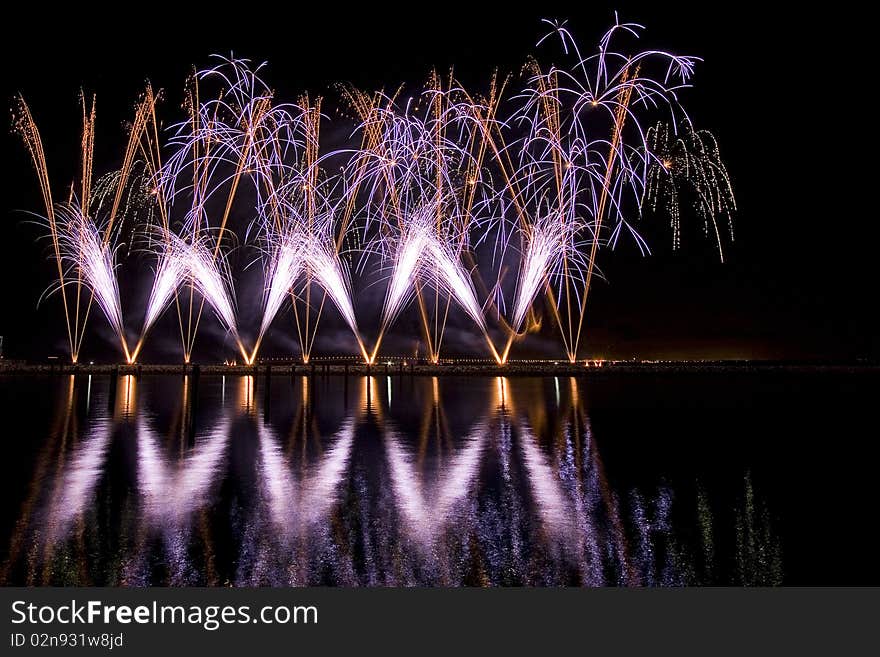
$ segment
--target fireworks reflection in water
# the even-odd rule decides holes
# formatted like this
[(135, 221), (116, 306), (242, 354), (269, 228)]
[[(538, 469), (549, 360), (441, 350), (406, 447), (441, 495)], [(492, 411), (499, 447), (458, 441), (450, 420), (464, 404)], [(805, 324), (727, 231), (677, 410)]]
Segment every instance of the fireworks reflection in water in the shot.
[(32, 483), (22, 506), (0, 578), (6, 584), (99, 585), (576, 585), (673, 586), (700, 583), (778, 584), (782, 573), (779, 539), (750, 477), (746, 476), (733, 516), (698, 485), (680, 493), (667, 483), (632, 488), (612, 484), (602, 459), (601, 437), (595, 437), (578, 379), (478, 379), (479, 394), (462, 397), (456, 380), (406, 377), (295, 378), (211, 377), (159, 380), (122, 376), (111, 389), (105, 381), (71, 377), (62, 383), (51, 432), (35, 462)]

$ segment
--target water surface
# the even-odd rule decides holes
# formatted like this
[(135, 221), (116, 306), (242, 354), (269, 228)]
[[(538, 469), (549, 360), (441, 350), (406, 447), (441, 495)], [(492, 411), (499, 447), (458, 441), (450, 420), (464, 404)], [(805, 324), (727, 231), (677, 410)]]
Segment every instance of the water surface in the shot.
[(0, 583), (36, 585), (441, 585), (525, 585), (614, 586), (858, 582), (875, 577), (872, 563), (854, 570), (837, 555), (854, 553), (831, 537), (822, 508), (839, 509), (846, 494), (830, 468), (827, 430), (840, 430), (843, 441), (855, 441), (856, 422), (868, 416), (865, 382), (857, 377), (801, 374), (647, 375), (589, 378), (437, 378), (413, 376), (338, 377), (78, 376), (0, 378), (6, 433)]

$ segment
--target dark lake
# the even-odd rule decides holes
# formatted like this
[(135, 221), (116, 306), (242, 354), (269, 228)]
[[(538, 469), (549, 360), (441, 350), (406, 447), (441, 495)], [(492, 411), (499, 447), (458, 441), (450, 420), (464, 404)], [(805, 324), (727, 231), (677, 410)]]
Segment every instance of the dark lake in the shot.
[(227, 585), (633, 586), (819, 584), (878, 583), (873, 527), (876, 516), (877, 375), (783, 371), (542, 377), (272, 376), (11, 376), (0, 377), (3, 448), (0, 470), (4, 503), (0, 517), (0, 583), (8, 585)]

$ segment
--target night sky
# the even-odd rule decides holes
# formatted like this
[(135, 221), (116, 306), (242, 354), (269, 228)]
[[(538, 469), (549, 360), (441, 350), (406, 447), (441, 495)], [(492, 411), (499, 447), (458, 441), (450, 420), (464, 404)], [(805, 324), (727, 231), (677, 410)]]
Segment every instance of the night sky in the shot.
[[(654, 254), (643, 259), (630, 244), (603, 255), (599, 263), (608, 279), (595, 286), (587, 310), (586, 354), (618, 357), (839, 359), (880, 358), (877, 324), (873, 317), (876, 293), (874, 190), (849, 154), (872, 131), (863, 114), (857, 59), (845, 41), (851, 27), (847, 16), (774, 14), (734, 5), (701, 9), (580, 2), (569, 6), (540, 3), (535, 11), (473, 10), (480, 3), (424, 5), (410, 14), (389, 8), (355, 12), (329, 3), (325, 15), (293, 13), (287, 4), (277, 15), (219, 14), (202, 23), (195, 15), (143, 7), (142, 18), (111, 31), (86, 22), (82, 15), (56, 16), (44, 36), (20, 7), (5, 20), (8, 36), (2, 40), (4, 71), (3, 102), (11, 108), (14, 93), (24, 93), (41, 128), (55, 190), (63, 189), (75, 174), (79, 124), (77, 98), (80, 87), (98, 93), (96, 175), (117, 167), (126, 141), (123, 127), (146, 77), (169, 94), (159, 112), (177, 121), (184, 80), (193, 65), (206, 66), (212, 52), (228, 53), (271, 62), (265, 77), (283, 99), (292, 100), (304, 89), (335, 102), (334, 82), (350, 82), (368, 89), (422, 83), (432, 66), (446, 71), (452, 64), (464, 85), (480, 86), (494, 70), (517, 71), (546, 30), (539, 18), (565, 18), (587, 51), (612, 22), (615, 5), (624, 20), (646, 24), (645, 44), (703, 58), (690, 89), (681, 97), (697, 125), (715, 133), (733, 181), (739, 209), (735, 219), (736, 240), (722, 266), (711, 242), (688, 238), (676, 253), (664, 225), (646, 228)], [(45, 358), (48, 353), (63, 353), (65, 338), (60, 298), (36, 303), (52, 278), (54, 265), (24, 211), (43, 211), (36, 180), (21, 140), (7, 128), (4, 146), (4, 230), (0, 258), (3, 298), (0, 326), (7, 357)], [(85, 357), (112, 358), (114, 348), (95, 332), (86, 339)], [(436, 5), (441, 15), (429, 19), (428, 11)], [(104, 322), (93, 312), (92, 324)], [(208, 345), (200, 356), (212, 357)]]

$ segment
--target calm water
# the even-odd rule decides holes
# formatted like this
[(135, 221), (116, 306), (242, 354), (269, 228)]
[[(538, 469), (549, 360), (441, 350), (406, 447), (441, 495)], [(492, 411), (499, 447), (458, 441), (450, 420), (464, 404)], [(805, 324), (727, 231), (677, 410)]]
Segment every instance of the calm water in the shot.
[(0, 378), (0, 407), (5, 437), (0, 467), (5, 495), (0, 524), (1, 583), (47, 585), (623, 585), (876, 583), (874, 548), (863, 540), (876, 518), (875, 493), (860, 469), (873, 459), (875, 375), (780, 374), (638, 375), (596, 378), (272, 377), (183, 377), (179, 376)]

